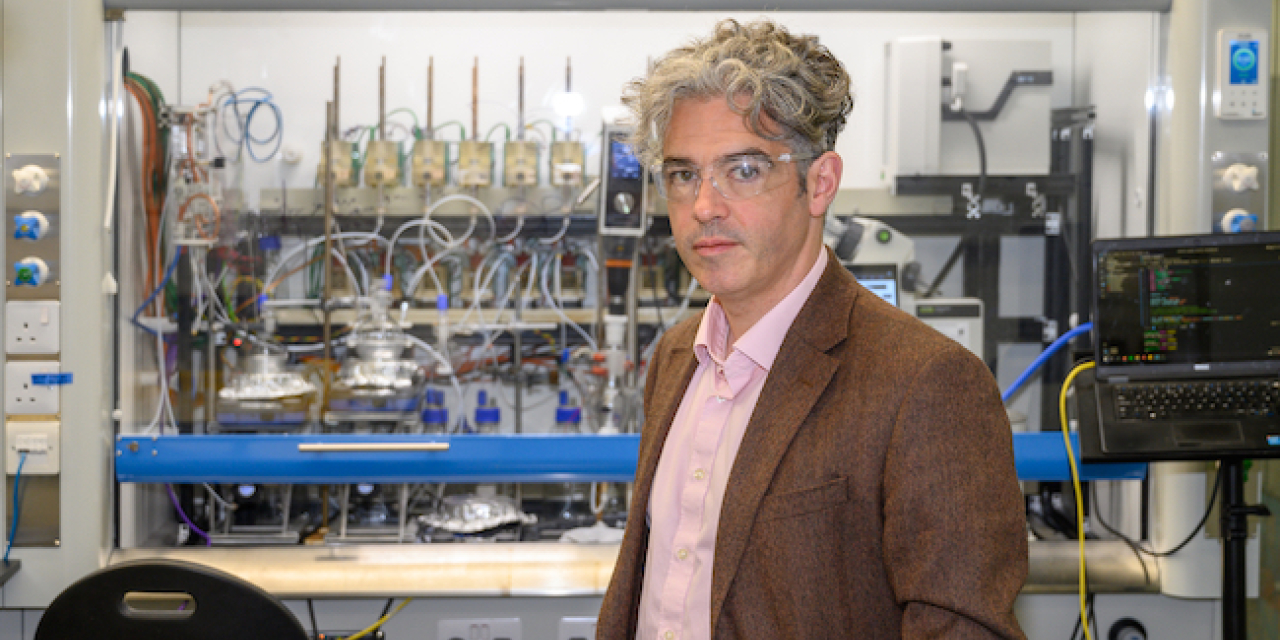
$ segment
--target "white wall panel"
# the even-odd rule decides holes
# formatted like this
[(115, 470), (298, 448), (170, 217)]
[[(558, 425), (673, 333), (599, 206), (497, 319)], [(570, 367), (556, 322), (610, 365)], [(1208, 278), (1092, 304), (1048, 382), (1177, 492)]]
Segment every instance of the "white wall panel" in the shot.
[[(304, 152), (302, 164), (290, 168), (276, 163), (250, 171), (245, 184), (251, 196), (264, 186), (311, 186), (323, 131), (324, 105), (332, 93), (332, 64), (342, 56), (341, 124), (345, 127), (376, 122), (378, 64), (387, 55), (387, 109), (407, 106), (425, 115), (427, 57), (435, 56), (436, 123), (457, 119), (470, 126), (471, 67), (474, 56), (480, 56), (480, 129), (482, 134), (498, 122), (515, 123), (518, 60), (526, 57), (526, 120), (551, 117), (550, 98), (563, 87), (565, 57), (573, 56), (574, 89), (585, 96), (585, 111), (577, 124), (589, 140), (597, 135), (602, 107), (618, 104), (622, 85), (643, 71), (647, 59), (708, 31), (721, 13), (594, 12), (590, 13), (212, 13), (129, 12), (124, 33), (135, 70), (153, 77), (172, 100), (192, 105), (206, 99), (209, 86), (224, 78), (238, 87), (261, 86), (273, 92), (285, 115), (285, 144)], [(796, 32), (816, 33), (847, 66), (857, 90), (857, 106), (838, 149), (846, 160), (845, 187), (878, 187), (883, 146), (883, 44), (894, 37), (935, 33), (951, 39), (1049, 40), (1053, 53), (1053, 107), (1072, 104), (1073, 19), (1071, 14), (928, 14), (840, 12), (768, 14)], [(739, 14), (748, 20), (760, 14)]]

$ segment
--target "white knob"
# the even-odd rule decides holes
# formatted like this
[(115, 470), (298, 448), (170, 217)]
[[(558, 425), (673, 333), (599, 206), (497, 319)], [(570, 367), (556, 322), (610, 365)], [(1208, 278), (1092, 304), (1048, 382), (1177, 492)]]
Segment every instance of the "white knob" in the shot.
[(1258, 190), (1260, 186), (1257, 178), (1259, 169), (1255, 166), (1236, 163), (1227, 168), (1223, 176), (1224, 182), (1228, 183), (1233, 191), (1238, 192), (1242, 192), (1246, 190)]
[(43, 168), (37, 165), (27, 165), (12, 172), (15, 185), (15, 192), (20, 195), (37, 195), (44, 191), (49, 181), (48, 175)]

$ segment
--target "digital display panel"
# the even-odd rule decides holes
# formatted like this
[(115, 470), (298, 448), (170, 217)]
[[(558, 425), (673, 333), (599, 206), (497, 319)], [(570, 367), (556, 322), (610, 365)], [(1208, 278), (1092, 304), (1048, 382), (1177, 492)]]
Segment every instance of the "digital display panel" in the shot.
[(1229, 40), (1230, 68), (1229, 81), (1231, 85), (1258, 85), (1259, 60), (1258, 56), (1259, 42), (1255, 40)]
[(642, 168), (638, 159), (629, 145), (617, 140), (610, 140), (610, 178), (617, 180), (639, 180), (642, 175)]
[(862, 286), (885, 301), (895, 306), (899, 306), (899, 294), (896, 274), (897, 270), (895, 265), (849, 265), (847, 268)]

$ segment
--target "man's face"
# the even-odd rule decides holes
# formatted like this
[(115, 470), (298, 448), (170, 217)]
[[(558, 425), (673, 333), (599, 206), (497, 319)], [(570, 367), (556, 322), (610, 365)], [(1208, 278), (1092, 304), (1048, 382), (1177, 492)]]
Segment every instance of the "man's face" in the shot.
[(784, 297), (807, 275), (821, 240), (820, 226), (815, 234), (808, 198), (802, 196), (794, 162), (776, 162), (773, 169), (786, 175), (776, 186), (748, 199), (729, 201), (711, 184), (709, 175), (712, 164), (727, 157), (756, 154), (773, 158), (791, 151), (783, 142), (767, 140), (749, 130), (741, 115), (733, 112), (722, 96), (708, 99), (683, 99), (676, 103), (663, 145), (665, 162), (677, 161), (696, 166), (704, 179), (693, 201), (668, 203), (670, 222), (678, 252), (693, 276), (729, 310), (751, 308), (769, 309)]

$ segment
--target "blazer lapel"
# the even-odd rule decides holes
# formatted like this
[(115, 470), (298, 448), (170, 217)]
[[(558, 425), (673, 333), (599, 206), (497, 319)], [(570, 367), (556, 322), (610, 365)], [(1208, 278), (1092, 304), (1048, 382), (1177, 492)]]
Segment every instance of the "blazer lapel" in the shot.
[(787, 451), (791, 442), (836, 372), (839, 361), (825, 353), (846, 338), (849, 317), (859, 289), (849, 284), (852, 278), (833, 255), (829, 255), (828, 265), (814, 291), (789, 330), (767, 379), (747, 427), (729, 478), (719, 520), (713, 571), (711, 626), (713, 635), (725, 600), (746, 548), (758, 509), (771, 484), (774, 473)]
[[(648, 539), (647, 513), (650, 494), (659, 458), (685, 389), (695, 370), (697, 362), (692, 350), (692, 339), (698, 321), (673, 327), (667, 341), (670, 346), (663, 346), (651, 364), (660, 366), (662, 375), (651, 381), (653, 388), (646, 392), (648, 411), (645, 416), (635, 482), (631, 496), (630, 521), (615, 566), (615, 579), (621, 580), (630, 595), (626, 605), (629, 609), (624, 619), (627, 628), (614, 630), (623, 637), (630, 637), (634, 635), (638, 617)], [(611, 630), (607, 637), (614, 637)]]
[(645, 417), (645, 431), (653, 430), (653, 434), (647, 433), (643, 434), (633, 498), (647, 509), (649, 495), (661, 452), (688, 384), (698, 364), (692, 350), (692, 339), (674, 345), (667, 354), (669, 375), (665, 375), (654, 381), (657, 386), (652, 395), (653, 415)]

